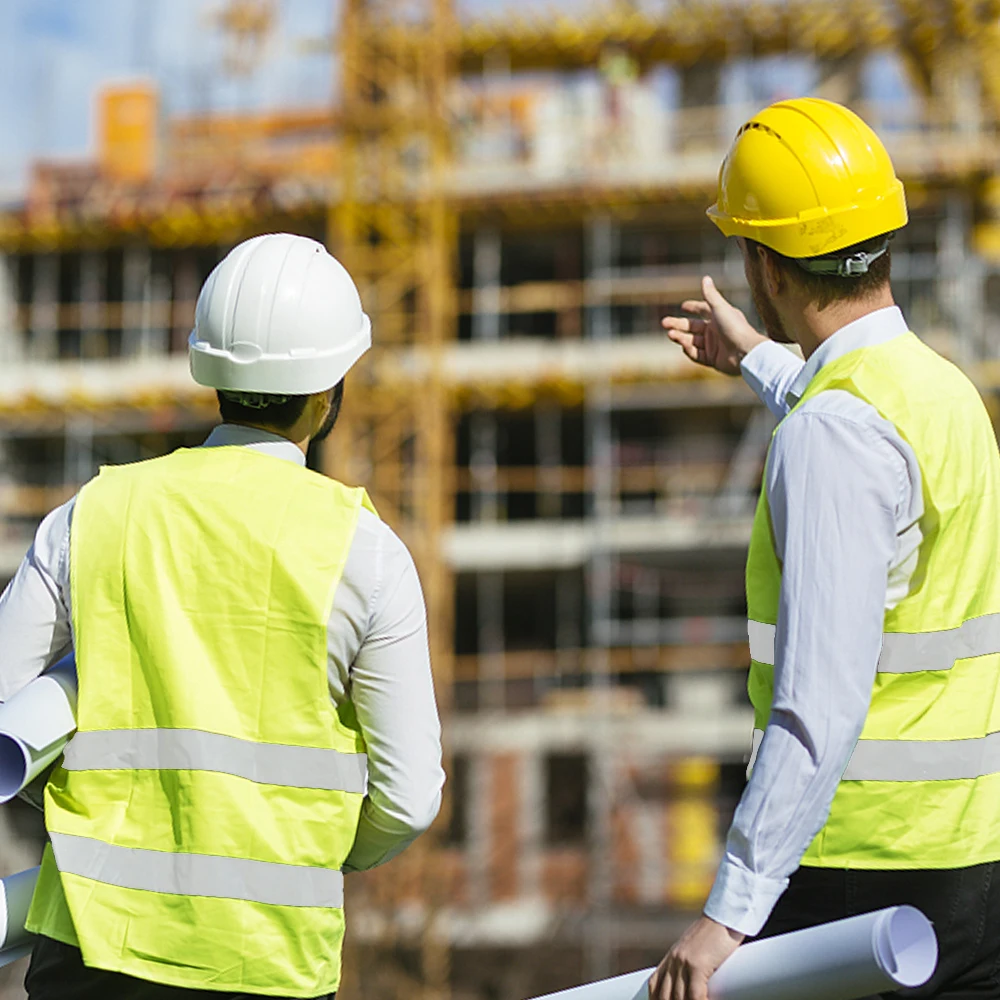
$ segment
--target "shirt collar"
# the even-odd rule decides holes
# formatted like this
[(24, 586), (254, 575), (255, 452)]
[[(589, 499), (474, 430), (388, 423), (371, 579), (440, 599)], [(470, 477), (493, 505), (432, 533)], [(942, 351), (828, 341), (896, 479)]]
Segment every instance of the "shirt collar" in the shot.
[(821, 344), (806, 362), (786, 394), (786, 398), (790, 405), (795, 405), (802, 397), (811, 381), (824, 366), (859, 348), (879, 345), (908, 332), (908, 327), (900, 309), (896, 305), (871, 312), (841, 328)]
[(305, 456), (297, 445), (288, 439), (264, 430), (237, 424), (223, 423), (213, 429), (202, 447), (233, 446), (241, 446), (304, 466), (306, 461)]

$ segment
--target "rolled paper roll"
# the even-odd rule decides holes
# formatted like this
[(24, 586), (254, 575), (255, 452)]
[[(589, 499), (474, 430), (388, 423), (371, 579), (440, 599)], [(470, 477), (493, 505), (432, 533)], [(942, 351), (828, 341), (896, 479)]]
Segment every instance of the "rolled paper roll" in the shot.
[(76, 728), (76, 684), (75, 661), (72, 653), (26, 686), (8, 701), (0, 705), (0, 805), (10, 800), (59, 757)]
[[(928, 981), (937, 965), (938, 947), (932, 924), (919, 910), (909, 906), (897, 906), (746, 944), (737, 949), (710, 979), (708, 990), (710, 1000), (856, 1000), (875, 993), (919, 986)], [(547, 995), (539, 1000), (649, 1000), (648, 983), (655, 969), (650, 968)]]
[(39, 867), (35, 867), (0, 880), (0, 930), (2, 934), (0, 941), (0, 968), (30, 953), (34, 937), (24, 928), (39, 872)]
[(933, 926), (923, 913), (911, 906), (898, 906), (752, 943), (738, 949), (709, 981), (710, 1000), (799, 1000), (806, 995), (812, 1000), (854, 1000), (877, 993), (920, 986), (930, 978), (937, 966), (938, 948)]

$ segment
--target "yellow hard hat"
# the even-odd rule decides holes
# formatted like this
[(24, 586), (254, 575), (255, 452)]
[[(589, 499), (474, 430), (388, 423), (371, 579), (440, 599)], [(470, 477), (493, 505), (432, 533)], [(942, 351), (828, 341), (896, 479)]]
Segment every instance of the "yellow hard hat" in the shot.
[(707, 210), (710, 218), (726, 236), (748, 237), (788, 257), (805, 258), (826, 255), (905, 226), (908, 220), (903, 184), (896, 177), (890, 157), (874, 131), (852, 111), (833, 102), (810, 97), (774, 103), (742, 126), (720, 169), (717, 203)]

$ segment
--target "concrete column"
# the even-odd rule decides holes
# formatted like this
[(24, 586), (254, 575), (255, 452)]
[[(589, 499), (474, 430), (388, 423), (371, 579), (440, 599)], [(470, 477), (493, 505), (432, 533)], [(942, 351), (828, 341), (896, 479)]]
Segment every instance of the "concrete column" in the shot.
[(542, 754), (536, 749), (524, 753), (520, 758), (519, 844), (518, 861), (519, 895), (524, 898), (533, 898), (542, 896), (544, 819), (545, 813), (545, 785), (544, 762)]
[[(495, 342), (501, 337), (500, 290), (502, 251), (500, 232), (494, 229), (476, 231), (473, 252), (473, 269), (474, 275), (472, 333), (473, 340)], [(472, 455), (471, 460), (474, 488), (472, 499), (472, 520), (498, 520), (499, 510), (496, 475), (497, 423), (495, 413), (478, 411), (471, 416)]]
[(96, 471), (93, 452), (94, 428), (93, 418), (88, 413), (67, 417), (64, 457), (63, 484), (81, 485), (91, 478)]
[(589, 913), (587, 941), (586, 967), (588, 980), (604, 979), (613, 974), (617, 952), (617, 936), (612, 911), (614, 883), (614, 859), (612, 821), (616, 768), (615, 750), (601, 721), (607, 713), (597, 713), (588, 765), (590, 784), (588, 790), (588, 845), (590, 858), (588, 890)]
[(662, 905), (665, 901), (666, 875), (666, 853), (664, 848), (665, 822), (665, 809), (660, 801), (638, 803), (632, 807), (631, 814), (632, 834), (636, 849), (636, 864), (635, 881), (637, 902), (647, 905)]
[(469, 757), (469, 780), (467, 860), (469, 903), (474, 910), (484, 907), (489, 900), (489, 863), (492, 846), (492, 770), (490, 757), (482, 751), (473, 751)]
[(194, 318), (194, 307), (199, 291), (198, 277), (194, 253), (189, 250), (180, 254), (176, 264), (171, 324), (170, 351), (175, 354), (183, 351), (192, 327)]
[(165, 355), (168, 351), (169, 341), (168, 317), (171, 298), (171, 286), (169, 278), (164, 274), (151, 273), (143, 288), (140, 330), (139, 355), (146, 357), (156, 357)]
[(24, 341), (18, 323), (16, 283), (14, 272), (14, 259), (6, 255), (0, 254), (0, 362), (15, 363), (23, 359), (24, 353)]
[(538, 483), (537, 488), (538, 517), (546, 518), (560, 518), (562, 509), (561, 498), (561, 412), (556, 404), (549, 402), (536, 404), (535, 413), (535, 427)]
[(30, 313), (30, 353), (33, 358), (39, 360), (54, 360), (58, 353), (58, 256), (51, 253), (40, 253), (35, 255), (34, 263), (32, 297)]
[(957, 362), (967, 364), (977, 360), (982, 348), (985, 319), (985, 283), (986, 273), (983, 261), (969, 253), (971, 217), (971, 206), (969, 196), (960, 190), (947, 194), (944, 215), (940, 225), (938, 241), (938, 296), (941, 310), (953, 332), (953, 357)]
[[(614, 742), (609, 728), (610, 662), (605, 631), (613, 616), (612, 589), (617, 569), (617, 555), (603, 538), (607, 530), (602, 526), (615, 510), (615, 476), (611, 426), (611, 386), (606, 382), (589, 388), (585, 406), (586, 456), (594, 482), (589, 513), (594, 522), (595, 552), (587, 574), (591, 620), (587, 668), (594, 696), (589, 748), (588, 831), (589, 872), (588, 891), (590, 909), (586, 950), (588, 979), (605, 978), (612, 973), (617, 953), (612, 915), (613, 877), (612, 815), (614, 784)], [(617, 262), (618, 234), (614, 220), (602, 215), (591, 221), (587, 243), (588, 269), (587, 290), (589, 339), (598, 343), (610, 341), (614, 333), (609, 291)]]
[(147, 340), (145, 325), (149, 323), (148, 306), (150, 291), (150, 252), (148, 247), (135, 245), (125, 248), (123, 258), (123, 320), (122, 353), (123, 357), (133, 357), (141, 354)]
[(502, 711), (505, 707), (505, 688), (504, 651), (505, 647), (503, 574), (499, 572), (478, 572), (477, 577), (477, 610), (479, 669), (479, 710)]
[(105, 334), (105, 322), (103, 302), (105, 298), (101, 253), (93, 251), (82, 251), (80, 261), (80, 281), (79, 296), (80, 314), (81, 356), (85, 358), (107, 357), (109, 352), (107, 338)]

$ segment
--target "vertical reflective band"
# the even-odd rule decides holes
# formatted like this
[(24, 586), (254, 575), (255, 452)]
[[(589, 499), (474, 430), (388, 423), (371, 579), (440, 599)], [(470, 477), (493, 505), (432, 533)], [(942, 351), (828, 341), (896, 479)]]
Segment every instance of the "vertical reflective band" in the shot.
[(748, 620), (748, 633), (751, 658), (758, 662), (773, 665), (774, 661), (775, 636), (776, 626)]
[(165, 852), (116, 846), (94, 839), (53, 832), (50, 836), (57, 866), (60, 872), (123, 888), (168, 894), (233, 899), (278, 906), (337, 908), (343, 907), (343, 874), (340, 870), (273, 863), (210, 855)]
[(983, 737), (970, 739), (921, 741), (899, 740), (859, 740), (843, 776), (843, 780), (892, 781), (929, 781), (975, 779), (1000, 772), (1000, 732), (994, 732)]
[[(895, 632), (884, 633), (878, 671), (882, 673), (906, 673), (910, 672), (948, 670), (953, 667), (956, 660), (1000, 653), (1000, 614), (992, 614), (970, 619), (954, 629), (915, 633)], [(774, 664), (775, 626), (750, 620), (747, 625), (751, 657), (755, 661), (770, 665)]]
[(254, 742), (204, 731), (187, 729), (122, 729), (78, 732), (66, 747), (63, 767), (72, 771), (101, 770), (191, 770), (224, 773), (259, 783), (365, 794), (367, 786), (367, 758), (365, 754), (343, 753), (335, 750), (300, 746)]

